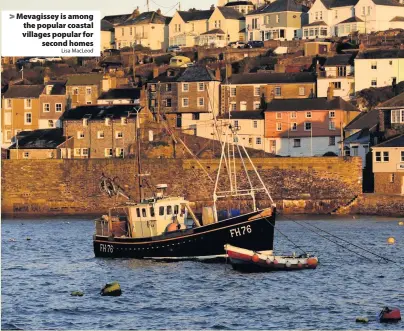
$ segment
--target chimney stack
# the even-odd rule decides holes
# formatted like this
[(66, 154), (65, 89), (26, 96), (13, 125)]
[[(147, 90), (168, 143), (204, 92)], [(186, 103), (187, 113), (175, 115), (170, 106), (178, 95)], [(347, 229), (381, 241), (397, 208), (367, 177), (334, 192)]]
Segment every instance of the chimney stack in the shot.
[(45, 86), (47, 82), (48, 83), (50, 80), (50, 79), (49, 75), (45, 74), (44, 77), (44, 82)]
[(334, 99), (334, 87), (333, 82), (332, 84), (330, 81), (329, 86), (327, 90), (327, 100), (330, 101)]
[(153, 66), (153, 78), (155, 78), (159, 76), (159, 69), (156, 65), (154, 68)]
[(131, 16), (133, 17), (131, 18), (134, 18), (138, 16), (139, 16), (140, 13), (139, 8), (138, 6), (133, 12)]
[(230, 78), (232, 75), (232, 65), (230, 64), (226, 64), (226, 74), (227, 78)]
[(213, 3), (210, 8), (211, 11), (214, 11), (215, 10), (215, 6)]
[(217, 68), (215, 71), (215, 78), (220, 81), (221, 79), (221, 75), (220, 68)]
[(161, 9), (159, 9), (161, 8), (157, 9), (156, 13), (159, 15), (161, 15)]

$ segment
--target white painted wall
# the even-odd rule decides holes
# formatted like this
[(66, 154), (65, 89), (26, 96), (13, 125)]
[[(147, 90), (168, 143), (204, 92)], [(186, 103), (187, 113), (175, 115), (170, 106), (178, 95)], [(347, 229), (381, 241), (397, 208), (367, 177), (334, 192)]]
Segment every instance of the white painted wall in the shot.
[[(345, 151), (346, 147), (349, 147), (350, 153), (350, 155), (349, 156), (358, 156), (362, 158), (362, 167), (365, 168), (366, 164), (366, 155), (368, 151), (369, 153), (369, 145), (368, 143), (366, 144), (353, 143), (349, 144), (346, 144), (344, 147), (344, 156), (347, 156)], [(357, 153), (359, 154), (355, 155), (354, 151), (355, 147), (357, 147)]]
[(345, 77), (327, 78), (318, 78), (317, 83), (317, 96), (320, 97), (327, 97), (327, 93), (329, 85), (332, 82), (340, 82), (341, 84), (341, 89), (334, 89), (334, 96), (343, 98), (344, 100), (348, 100), (350, 97), (350, 93), (351, 89), (353, 89), (354, 80), (355, 80), (353, 76), (349, 77)]
[[(328, 152), (332, 152), (339, 156), (339, 149), (338, 142), (341, 138), (337, 137), (335, 139), (336, 142), (334, 146), (329, 146), (329, 137), (302, 137), (298, 138), (266, 138), (265, 146), (266, 146), (265, 152), (271, 152), (271, 140), (276, 140), (276, 155), (296, 157), (321, 156)], [(300, 139), (301, 147), (294, 147), (294, 139)]]
[[(127, 99), (103, 99), (101, 100), (97, 100), (97, 104), (106, 105), (113, 103), (111, 104), (130, 104), (132, 103), (131, 100)], [(135, 100), (134, 104), (139, 104), (140, 102), (140, 100), (138, 99), (136, 100)]]

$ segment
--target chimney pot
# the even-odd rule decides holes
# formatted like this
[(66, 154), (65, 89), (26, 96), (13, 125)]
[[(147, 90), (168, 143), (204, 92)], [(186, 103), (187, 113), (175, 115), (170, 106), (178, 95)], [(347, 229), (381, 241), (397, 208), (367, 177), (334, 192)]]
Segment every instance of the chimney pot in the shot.
[(211, 11), (215, 10), (215, 6), (213, 3), (210, 8), (210, 10), (213, 10)]
[(161, 9), (160, 8), (155, 12), (160, 15), (161, 15)]

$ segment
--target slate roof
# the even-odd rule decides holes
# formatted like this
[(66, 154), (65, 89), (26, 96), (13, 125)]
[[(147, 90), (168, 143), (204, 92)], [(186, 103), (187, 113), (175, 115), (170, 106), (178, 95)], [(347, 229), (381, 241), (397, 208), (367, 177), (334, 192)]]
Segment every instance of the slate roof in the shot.
[(103, 75), (102, 73), (93, 73), (89, 74), (76, 74), (68, 75), (67, 77), (67, 81), (66, 85), (68, 86), (75, 85), (97, 85), (101, 82)]
[(384, 102), (377, 107), (378, 108), (389, 108), (400, 107), (404, 107), (404, 92)]
[(328, 66), (347, 65), (352, 65), (353, 63), (351, 54), (340, 54), (332, 57), (328, 57), (325, 62), (324, 66)]
[(363, 112), (354, 119), (346, 126), (344, 130), (355, 130), (370, 129), (377, 125), (379, 122), (379, 114), (378, 110), (374, 109), (372, 110), (367, 112)]
[(229, 2), (224, 5), (227, 6), (231, 6), (246, 5), (252, 5), (254, 4), (250, 1), (232, 1), (234, 2)]
[[(186, 69), (187, 68), (170, 68), (170, 69), (149, 81), (148, 82), (148, 83), (152, 83), (163, 82), (161, 83), (168, 82), (176, 82), (177, 80), (180, 76)], [(171, 71), (173, 74), (169, 76), (167, 75), (167, 71)]]
[(244, 15), (240, 13), (240, 12), (232, 8), (223, 6), (225, 7), (218, 7), (219, 10), (226, 19), (232, 19), (237, 20), (244, 19)]
[(373, 50), (370, 50), (362, 52), (359, 52), (357, 57), (355, 58), (358, 59), (372, 59), (393, 58), (404, 58), (404, 50), (396, 49), (377, 49)]
[(350, 23), (359, 22), (364, 22), (364, 21), (356, 16), (354, 17), (352, 17), (342, 21), (337, 24), (340, 24)]
[(62, 120), (82, 120), (83, 118), (87, 118), (90, 120), (103, 120), (106, 118), (120, 119), (119, 118), (128, 116), (128, 112), (132, 112), (132, 116), (136, 116), (135, 107), (137, 106), (131, 105), (87, 105), (85, 106), (80, 106), (69, 110), (65, 112), (62, 116)]
[(105, 20), (109, 22), (114, 25), (120, 24), (127, 20), (131, 15), (132, 14), (123, 14), (119, 15), (112, 15), (103, 17), (102, 21), (103, 20)]
[(311, 22), (313, 23), (303, 25), (304, 27), (313, 26), (329, 26), (323, 21), (314, 21), (316, 22)]
[(50, 95), (65, 95), (66, 93), (66, 81), (50, 81), (46, 83), (46, 86), (51, 85), (53, 86), (50, 92)]
[(44, 89), (44, 85), (10, 85), (6, 93), (4, 94), (4, 98), (39, 98), (40, 94), (42, 93)]
[(370, 134), (369, 129), (363, 129), (351, 135), (342, 141), (346, 144), (353, 143), (369, 143), (370, 141)]
[(117, 88), (113, 89), (109, 89), (108, 91), (102, 93), (100, 97), (98, 99), (104, 100), (109, 99), (139, 99), (140, 97), (140, 89), (138, 88)]
[[(63, 129), (59, 128), (53, 129), (40, 129), (32, 131), (25, 131), (21, 132), (18, 136), (18, 149), (54, 149), (64, 142), (65, 142), (66, 138), (63, 134)], [(17, 149), (17, 143), (15, 143), (8, 149)]]
[(326, 8), (333, 8), (349, 6), (354, 6), (360, 1), (358, 0), (321, 0), (323, 4), (324, 4)]
[(225, 34), (225, 32), (221, 29), (215, 29), (211, 30), (201, 34), (202, 35), (217, 34)]
[(166, 24), (166, 17), (160, 14), (159, 14), (155, 11), (151, 11), (149, 12), (144, 12), (133, 18), (131, 18), (120, 24), (118, 26), (136, 25), (141, 24)]
[(398, 136), (381, 143), (373, 147), (404, 147), (404, 134)]
[(267, 13), (272, 13), (289, 11), (296, 12), (308, 12), (309, 8), (301, 4), (299, 4), (294, 0), (277, 0), (273, 2), (262, 6), (257, 9), (250, 12), (247, 16), (249, 15), (253, 15)]
[[(264, 119), (264, 115), (263, 111), (234, 111), (230, 113), (230, 119), (232, 120), (251, 119), (262, 119), (260, 120)], [(218, 116), (219, 119), (229, 119), (229, 113), (225, 113), (225, 114)]]
[(186, 68), (186, 69), (178, 79), (177, 82), (192, 82), (211, 81), (215, 81), (217, 80), (214, 74), (211, 70), (204, 66), (193, 66)]
[(113, 31), (114, 29), (114, 25), (108, 21), (104, 19), (102, 20), (101, 21), (101, 31)]
[(257, 73), (235, 74), (228, 78), (229, 84), (263, 84), (286, 83), (292, 83), (315, 82), (316, 80), (315, 75), (309, 72), (289, 73), (273, 73), (259, 72)]
[(205, 20), (209, 19), (213, 12), (213, 10), (198, 10), (194, 11), (176, 11), (185, 22), (200, 20)]
[(389, 21), (391, 22), (404, 22), (404, 17), (398, 16), (394, 17), (394, 18)]
[(327, 98), (298, 99), (275, 99), (268, 103), (266, 111), (296, 111), (319, 110), (336, 110), (355, 111), (359, 110), (351, 104), (345, 101), (341, 97), (337, 97), (332, 100), (327, 100)]
[(404, 5), (399, 3), (398, 1), (394, 0), (372, 0), (376, 5), (389, 6), (404, 6)]

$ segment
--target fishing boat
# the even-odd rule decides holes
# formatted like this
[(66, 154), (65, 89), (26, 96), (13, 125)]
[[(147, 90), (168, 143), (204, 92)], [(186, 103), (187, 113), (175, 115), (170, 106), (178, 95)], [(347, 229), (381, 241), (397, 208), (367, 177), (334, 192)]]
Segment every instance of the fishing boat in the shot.
[(252, 250), (242, 248), (227, 244), (224, 247), (231, 265), (235, 271), (236, 270), (246, 272), (257, 272), (278, 271), (283, 270), (287, 271), (309, 269), (315, 269), (318, 264), (318, 258), (309, 254), (303, 254), (298, 256), (294, 255), (274, 255), (273, 251), (265, 252), (259, 252)]
[[(139, 199), (135, 201), (126, 196), (122, 190), (111, 180), (104, 178), (102, 187), (110, 196), (117, 195), (125, 196), (127, 201), (109, 209), (109, 213), (95, 220), (96, 230), (93, 239), (94, 252), (96, 257), (130, 258), (172, 260), (225, 260), (224, 244), (229, 244), (260, 252), (272, 251), (276, 212), (276, 207), (266, 186), (248, 154), (246, 147), (238, 145), (238, 139), (227, 138), (222, 143), (222, 151), (213, 192), (212, 203), (202, 209), (202, 214), (198, 218), (191, 207), (191, 202), (180, 196), (171, 196), (166, 193), (168, 188), (166, 184), (156, 185), (156, 192), (147, 197), (143, 191), (140, 157), (138, 157)], [(250, 199), (252, 209), (242, 212), (238, 209), (219, 210), (219, 199), (229, 201), (229, 199)], [(242, 180), (237, 176), (237, 167), (244, 169), (247, 187), (241, 185)], [(264, 198), (270, 201), (267, 207), (258, 209), (256, 202), (257, 198)], [(225, 186), (221, 182), (222, 173), (225, 173)], [(236, 137), (236, 128), (230, 128)], [(258, 184), (254, 187), (253, 182)]]

